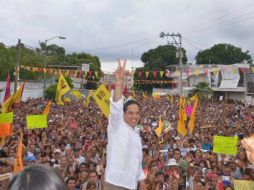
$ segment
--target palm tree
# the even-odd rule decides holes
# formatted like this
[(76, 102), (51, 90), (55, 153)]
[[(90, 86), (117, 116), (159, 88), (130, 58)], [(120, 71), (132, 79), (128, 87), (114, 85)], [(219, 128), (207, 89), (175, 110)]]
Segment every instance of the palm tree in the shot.
[(195, 87), (192, 92), (194, 93), (192, 94), (196, 94), (199, 96), (197, 97), (203, 98), (208, 97), (208, 94), (209, 96), (212, 92), (212, 90), (209, 84), (210, 83), (204, 82), (199, 82)]

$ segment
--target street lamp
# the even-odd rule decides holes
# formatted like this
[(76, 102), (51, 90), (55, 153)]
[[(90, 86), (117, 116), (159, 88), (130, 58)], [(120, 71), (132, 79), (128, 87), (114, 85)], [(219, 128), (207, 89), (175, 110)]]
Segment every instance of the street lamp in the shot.
[[(56, 36), (52, 37), (48, 39), (45, 40), (45, 59), (46, 57), (44, 64), (44, 68), (46, 68), (46, 64), (47, 54), (47, 42), (54, 39), (59, 38), (57, 39), (62, 39), (62, 40), (66, 39), (66, 37), (60, 36)], [(44, 92), (46, 87), (45, 82), (46, 77), (45, 74), (46, 73), (44, 70), (44, 81), (43, 86)]]

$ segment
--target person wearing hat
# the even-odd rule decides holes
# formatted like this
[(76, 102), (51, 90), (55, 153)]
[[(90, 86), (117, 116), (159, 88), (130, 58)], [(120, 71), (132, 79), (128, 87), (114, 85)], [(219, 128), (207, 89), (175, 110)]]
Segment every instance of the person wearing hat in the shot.
[(30, 155), (32, 156), (28, 156), (27, 159), (27, 165), (31, 165), (35, 163), (36, 161), (36, 159), (34, 155)]
[(168, 177), (167, 183), (169, 187), (169, 189), (178, 189), (179, 187), (180, 171), (179, 173), (178, 165), (175, 159), (173, 158), (171, 159), (169, 159), (169, 160), (166, 167), (165, 172), (165, 173)]
[(145, 176), (143, 172), (142, 165), (142, 149), (141, 138), (135, 127), (140, 123), (140, 107), (138, 103), (134, 100), (129, 100), (124, 103), (123, 91), (126, 71), (125, 69), (126, 59), (122, 65), (120, 61), (118, 61), (118, 67), (115, 73), (116, 80), (115, 87), (113, 95), (110, 99), (110, 110), (108, 130), (107, 160), (107, 163), (105, 173), (105, 190), (137, 189), (139, 183), (139, 189), (144, 190), (144, 182)]
[(171, 159), (170, 158), (167, 164), (166, 163), (167, 168), (165, 172), (166, 174), (175, 178), (178, 178), (179, 180), (179, 173), (178, 164), (174, 158)]
[(55, 149), (53, 152), (53, 158), (50, 160), (52, 165), (54, 166), (57, 165), (57, 167), (60, 162), (61, 156), (61, 150), (59, 149)]

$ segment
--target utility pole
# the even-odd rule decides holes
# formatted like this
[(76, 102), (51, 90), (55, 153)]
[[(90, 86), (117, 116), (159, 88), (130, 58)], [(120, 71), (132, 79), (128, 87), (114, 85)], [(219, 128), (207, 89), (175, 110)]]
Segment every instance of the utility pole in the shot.
[(22, 40), (18, 39), (18, 43), (16, 49), (16, 61), (17, 65), (15, 67), (15, 73), (14, 71), (15, 77), (14, 88), (14, 92), (16, 92), (17, 88), (17, 84), (19, 79), (20, 63), (20, 53), (21, 41)]
[[(172, 44), (177, 46), (178, 48), (179, 65), (180, 69), (179, 84), (179, 91), (181, 96), (183, 95), (182, 78), (183, 63), (182, 58), (183, 58), (182, 47), (182, 37), (180, 33), (167, 33), (161, 32), (160, 35), (161, 39), (162, 38), (166, 37), (167, 39), (167, 41), (168, 45)], [(170, 43), (168, 40), (168, 37), (172, 37), (174, 41), (175, 42)], [(177, 37), (179, 38), (179, 42), (178, 43), (176, 39), (174, 38)]]

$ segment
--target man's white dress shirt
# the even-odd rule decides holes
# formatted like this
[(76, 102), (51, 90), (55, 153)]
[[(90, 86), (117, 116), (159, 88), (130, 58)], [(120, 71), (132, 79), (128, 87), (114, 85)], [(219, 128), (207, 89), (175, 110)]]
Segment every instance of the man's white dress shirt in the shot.
[(141, 139), (138, 130), (134, 129), (126, 123), (124, 122), (123, 115), (123, 97), (117, 102), (113, 102), (112, 98), (111, 96), (110, 103), (110, 111), (108, 131), (107, 159), (107, 164), (105, 174), (105, 181), (111, 184), (129, 189), (136, 189), (138, 181), (145, 179), (142, 167), (142, 150)]

